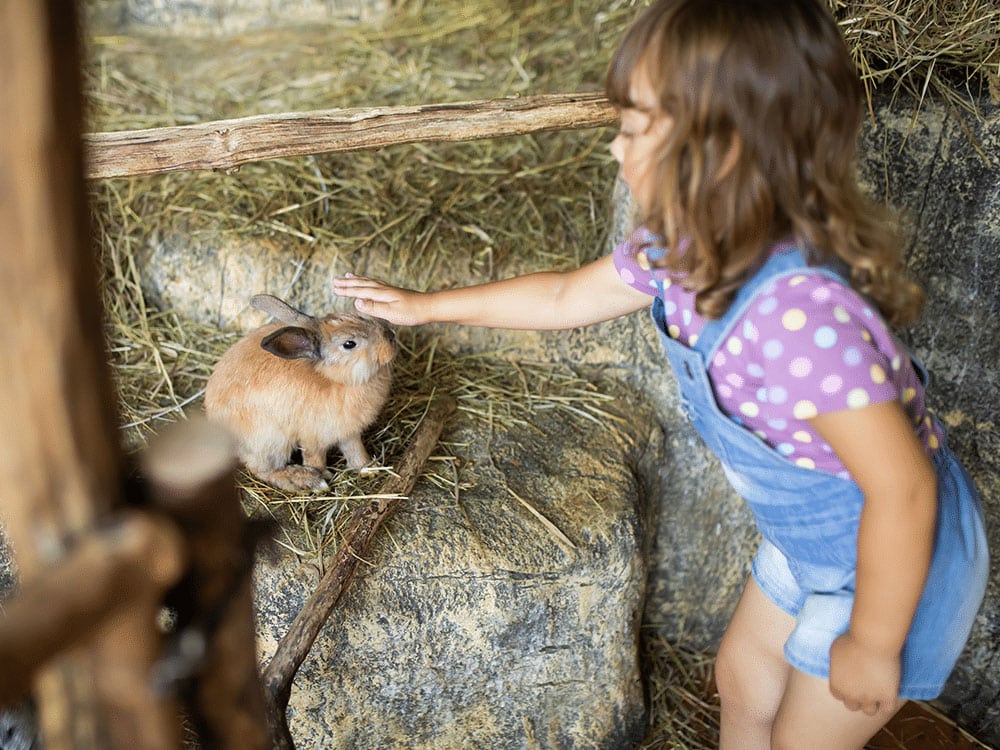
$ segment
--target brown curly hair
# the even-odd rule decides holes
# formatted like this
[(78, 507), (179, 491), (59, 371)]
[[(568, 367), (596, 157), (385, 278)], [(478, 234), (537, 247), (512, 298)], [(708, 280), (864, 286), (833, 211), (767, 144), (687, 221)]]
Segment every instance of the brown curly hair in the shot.
[(791, 235), (808, 248), (810, 264), (840, 259), (849, 267), (851, 285), (874, 302), (890, 322), (903, 325), (917, 318), (923, 303), (923, 290), (904, 275), (901, 240), (893, 214), (867, 197), (858, 184), (855, 166), (858, 133), (863, 113), (863, 90), (843, 38), (828, 8), (818, 0), (659, 0), (644, 10), (626, 34), (612, 58), (606, 81), (607, 97), (620, 109), (634, 107), (629, 93), (634, 71), (643, 65), (657, 97), (659, 114), (671, 117), (670, 129), (659, 151), (652, 199), (640, 221), (673, 249), (661, 262), (696, 293), (697, 312), (715, 319), (724, 313), (741, 284), (760, 265), (773, 242)]

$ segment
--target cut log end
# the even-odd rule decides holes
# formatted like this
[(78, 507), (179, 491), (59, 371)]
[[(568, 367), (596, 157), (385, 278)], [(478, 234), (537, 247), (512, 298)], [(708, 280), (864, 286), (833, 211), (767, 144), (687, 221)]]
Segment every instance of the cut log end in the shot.
[(176, 423), (163, 431), (151, 445), (144, 457), (143, 468), (147, 478), (163, 492), (179, 499), (188, 498), (195, 494), (208, 483), (229, 473), (234, 469), (236, 461), (234, 442), (226, 431), (203, 418), (199, 417)]

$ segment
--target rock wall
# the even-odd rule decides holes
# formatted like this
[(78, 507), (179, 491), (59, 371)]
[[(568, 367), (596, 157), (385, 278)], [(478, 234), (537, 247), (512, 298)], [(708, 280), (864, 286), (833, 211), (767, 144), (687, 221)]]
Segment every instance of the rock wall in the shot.
[(953, 715), (985, 741), (1000, 745), (1000, 568), (995, 561), (1000, 557), (1000, 428), (997, 401), (1000, 396), (1000, 203), (1000, 107), (983, 101), (984, 123), (978, 123), (968, 114), (924, 105), (917, 119), (906, 109), (880, 108), (878, 122), (864, 131), (864, 172), (875, 189), (907, 212), (910, 244), (909, 266), (927, 290), (928, 303), (922, 321), (912, 329), (908, 342), (932, 372), (928, 403), (948, 425), (950, 445), (964, 462), (982, 494), (993, 561), (988, 591), (970, 642), (942, 698)]
[[(288, 719), (297, 747), (406, 748), (622, 748), (634, 746), (647, 730), (638, 642), (655, 508), (638, 466), (650, 463), (662, 436), (650, 412), (634, 412), (625, 433), (557, 413), (542, 414), (531, 426), (485, 431), (459, 414), (441, 439), (466, 445), (476, 464), (461, 471), (465, 489), (452, 498), (433, 486), (421, 485), (392, 520), (295, 678)], [(316, 583), (287, 555), (276, 560), (260, 559), (256, 573), (262, 658), (268, 658)], [(523, 498), (566, 536), (550, 533), (517, 498)]]
[(279, 24), (286, 26), (336, 21), (352, 22), (377, 20), (385, 14), (391, 5), (389, 0), (116, 0), (89, 0), (84, 7), (90, 29), (128, 29), (138, 31), (147, 30), (188, 35), (204, 35), (235, 34)]

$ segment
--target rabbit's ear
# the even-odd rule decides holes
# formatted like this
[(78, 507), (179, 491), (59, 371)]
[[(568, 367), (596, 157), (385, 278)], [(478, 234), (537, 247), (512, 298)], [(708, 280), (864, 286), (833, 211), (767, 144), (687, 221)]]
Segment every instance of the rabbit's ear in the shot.
[(295, 359), (302, 358), (315, 361), (319, 359), (321, 343), (319, 334), (313, 330), (292, 326), (278, 329), (261, 340), (261, 348), (279, 357), (286, 359)]
[(282, 300), (272, 295), (266, 294), (259, 294), (251, 297), (250, 302), (251, 306), (258, 310), (264, 312), (285, 323), (297, 325), (306, 325), (315, 323), (315, 318), (304, 313), (294, 308)]
[(391, 329), (385, 328), (383, 336), (379, 337), (375, 350), (377, 363), (382, 367), (390, 363), (395, 359), (397, 352), (397, 348), (395, 342), (395, 333)]

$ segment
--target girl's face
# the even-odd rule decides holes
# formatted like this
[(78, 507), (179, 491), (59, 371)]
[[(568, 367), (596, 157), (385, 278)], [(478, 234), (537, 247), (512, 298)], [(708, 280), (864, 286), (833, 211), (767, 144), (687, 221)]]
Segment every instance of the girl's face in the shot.
[(620, 110), (620, 131), (612, 142), (610, 148), (612, 155), (620, 164), (622, 177), (630, 189), (634, 201), (642, 212), (649, 212), (653, 176), (656, 172), (657, 155), (670, 129), (671, 118), (658, 110), (656, 96), (643, 65), (637, 65), (630, 80), (629, 96), (634, 106)]

